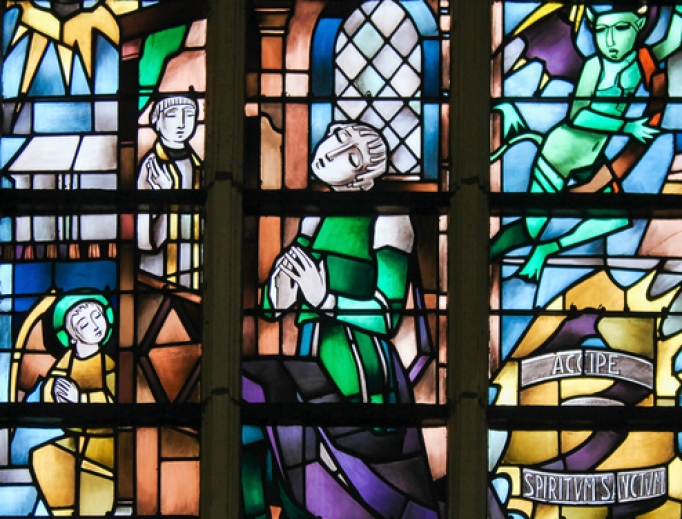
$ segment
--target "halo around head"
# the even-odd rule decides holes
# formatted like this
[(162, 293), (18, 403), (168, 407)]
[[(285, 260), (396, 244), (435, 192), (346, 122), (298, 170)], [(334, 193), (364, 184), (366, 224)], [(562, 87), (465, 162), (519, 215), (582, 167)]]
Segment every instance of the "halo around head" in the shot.
[(88, 291), (80, 290), (76, 293), (72, 293), (64, 295), (60, 297), (54, 308), (53, 319), (53, 325), (57, 338), (62, 345), (66, 348), (70, 347), (69, 334), (66, 328), (66, 324), (65, 320), (68, 313), (71, 309), (79, 305), (90, 303), (94, 303), (102, 306), (102, 313), (108, 324), (108, 329), (106, 334), (101, 343), (102, 346), (106, 344), (111, 337), (113, 331), (114, 317), (114, 312), (110, 302), (101, 294), (94, 291)]

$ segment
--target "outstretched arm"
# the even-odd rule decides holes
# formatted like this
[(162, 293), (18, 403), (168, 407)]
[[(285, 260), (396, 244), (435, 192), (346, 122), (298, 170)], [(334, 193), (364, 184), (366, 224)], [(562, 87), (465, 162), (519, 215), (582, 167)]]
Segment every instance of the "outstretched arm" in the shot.
[(619, 134), (630, 135), (642, 143), (655, 137), (661, 131), (648, 124), (648, 117), (643, 117), (632, 119), (626, 119), (625, 117), (603, 112), (595, 109), (593, 103), (593, 98), (596, 92), (599, 77), (601, 73), (601, 65), (598, 57), (593, 57), (586, 62), (583, 68), (576, 88), (575, 97), (570, 109), (570, 122), (572, 126), (586, 130), (609, 134)]
[(503, 102), (494, 106), (492, 110), (500, 112), (502, 116), (503, 132), (503, 138), (506, 138), (512, 131), (517, 132), (526, 128), (527, 128), (527, 125), (517, 108), (511, 102)]
[(648, 117), (642, 117), (635, 119), (628, 119), (599, 112), (589, 107), (583, 109), (578, 113), (573, 121), (573, 125), (579, 128), (611, 134), (622, 134), (629, 135), (641, 142), (645, 142), (653, 138), (660, 133), (659, 129), (648, 125)]

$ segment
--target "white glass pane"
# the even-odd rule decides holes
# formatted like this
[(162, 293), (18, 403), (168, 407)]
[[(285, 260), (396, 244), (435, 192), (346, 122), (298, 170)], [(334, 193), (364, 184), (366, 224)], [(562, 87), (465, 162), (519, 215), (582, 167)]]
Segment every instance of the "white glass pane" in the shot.
[(402, 57), (391, 47), (386, 44), (381, 50), (373, 61), (373, 64), (376, 68), (385, 78), (389, 78), (398, 68), (402, 62)]
[(421, 83), (419, 76), (407, 65), (403, 65), (396, 74), (393, 79), (392, 84), (396, 91), (403, 97), (409, 97), (415, 94), (419, 88)]
[(113, 135), (105, 135), (101, 136), (85, 136), (80, 147), (74, 168), (76, 171), (109, 170), (115, 170), (117, 165), (117, 138)]
[(55, 217), (49, 216), (33, 216), (34, 239), (38, 241), (54, 241), (56, 238), (56, 224)]
[(414, 26), (410, 20), (406, 19), (401, 25), (389, 42), (396, 48), (401, 55), (406, 56), (412, 51), (417, 44), (418, 40), (417, 32)]
[(85, 240), (115, 239), (117, 235), (117, 219), (116, 215), (83, 215), (80, 222), (81, 238)]
[(361, 28), (353, 38), (353, 42), (364, 55), (368, 58), (374, 57), (378, 51), (384, 44), (384, 40), (381, 35), (373, 25), (367, 23)]
[(336, 65), (350, 78), (355, 78), (365, 65), (366, 65), (367, 61), (353, 45), (349, 46), (336, 57)]
[(404, 10), (395, 2), (391, 0), (385, 0), (382, 3), (373, 14), (371, 19), (384, 36), (388, 38), (397, 27), (401, 21), (405, 16)]
[(34, 137), (25, 149), (10, 168), (10, 171), (26, 171), (55, 170), (64, 171), (70, 169), (79, 143), (79, 136), (75, 135), (70, 135), (66, 136)]

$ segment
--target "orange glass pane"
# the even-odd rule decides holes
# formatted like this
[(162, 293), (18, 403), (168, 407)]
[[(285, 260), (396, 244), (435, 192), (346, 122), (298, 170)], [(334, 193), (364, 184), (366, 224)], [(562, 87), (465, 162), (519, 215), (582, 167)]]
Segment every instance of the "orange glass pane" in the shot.
[(262, 69), (282, 69), (282, 37), (264, 37), (261, 41), (261, 51)]

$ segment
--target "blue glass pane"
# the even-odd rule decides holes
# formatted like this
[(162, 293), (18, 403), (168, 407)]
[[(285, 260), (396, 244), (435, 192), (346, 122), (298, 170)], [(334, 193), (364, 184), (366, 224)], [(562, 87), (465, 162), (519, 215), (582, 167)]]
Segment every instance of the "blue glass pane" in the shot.
[(322, 18), (319, 22), (314, 35), (312, 46), (312, 90), (313, 94), (321, 96), (328, 96), (332, 94), (333, 80), (334, 48), (338, 31), (342, 21), (341, 19)]
[(313, 103), (311, 106), (311, 128), (310, 132), (311, 138), (311, 149), (313, 149), (324, 136), (328, 126), (332, 119), (332, 108), (330, 103)]
[(66, 263), (59, 263), (55, 265), (55, 284), (65, 291), (84, 287), (88, 287), (101, 290), (108, 288), (114, 289), (117, 285), (116, 264), (110, 261), (101, 261), (96, 263), (90, 262)]
[(556, 103), (544, 102), (542, 103), (519, 103), (518, 106), (519, 111), (528, 124), (531, 129), (541, 132), (547, 132), (566, 116), (567, 108), (567, 104), (563, 103)]
[[(541, 282), (538, 289), (536, 305), (543, 306), (553, 300), (561, 292), (581, 279), (594, 272), (594, 269), (576, 268), (554, 268), (546, 266), (543, 272)], [(528, 300), (527, 309), (533, 306), (532, 300)]]
[(540, 5), (539, 3), (532, 3), (510, 2), (505, 5), (504, 33), (506, 35), (513, 31), (530, 13)]
[(17, 428), (11, 446), (11, 463), (18, 465), (24, 465), (28, 464), (29, 450), (32, 448), (63, 434), (63, 431), (56, 429), (39, 429)]
[[(502, 302), (505, 308), (512, 309), (527, 309), (532, 306), (527, 301), (533, 301), (536, 289), (534, 284), (515, 277), (505, 281), (502, 288)], [(517, 269), (517, 267), (507, 266), (503, 266), (503, 275), (506, 277), (512, 275)]]
[(65, 91), (62, 71), (54, 44), (50, 43), (47, 48), (41, 62), (38, 67), (37, 73), (29, 90), (29, 94), (33, 96), (65, 95)]
[(636, 271), (611, 268), (609, 272), (613, 278), (615, 283), (619, 286), (624, 288), (628, 288), (632, 286), (644, 278), (648, 273), (648, 272), (640, 270)]
[(2, 137), (0, 140), (0, 167), (4, 168), (10, 159), (11, 160), (23, 145), (25, 143), (26, 139), (22, 137)]
[(117, 50), (107, 41), (101, 35), (97, 39), (97, 60), (95, 70), (95, 94), (112, 94), (117, 92), (119, 83), (118, 54)]
[(263, 433), (261, 428), (256, 426), (242, 426), (242, 443), (245, 445), (259, 441), (264, 439)]
[(503, 160), (503, 190), (506, 192), (525, 192), (528, 188), (530, 181), (530, 173), (533, 160), (538, 147), (533, 143), (529, 142), (522, 142), (508, 149)]
[(405, 0), (401, 3), (408, 12), (414, 21), (421, 35), (426, 36), (438, 36), (438, 28), (432, 12), (423, 0)]
[(534, 62), (521, 68), (507, 77), (504, 82), (504, 94), (508, 96), (532, 96), (537, 90), (543, 75), (544, 69), (540, 63)]
[(25, 56), (28, 43), (28, 38), (24, 37), (14, 48), (9, 54), (3, 63), (2, 78), (2, 89), (3, 97), (8, 98), (18, 97), (22, 75), (23, 75)]
[(618, 256), (631, 255), (635, 254), (639, 246), (642, 237), (646, 229), (648, 222), (647, 220), (634, 220), (631, 227), (623, 230), (607, 238), (607, 246), (608, 254), (612, 256)]
[(533, 319), (532, 317), (522, 316), (504, 316), (502, 319), (502, 329), (504, 330), (504, 334), (502, 338), (502, 360), (506, 359), (511, 352), (512, 349)]
[(10, 42), (12, 37), (13, 37), (15, 28), (19, 13), (19, 9), (15, 7), (8, 10), (4, 16), (3, 25), (3, 56), (5, 55)]
[(650, 44), (654, 44), (660, 41), (665, 35), (669, 27), (670, 19), (672, 12), (672, 7), (660, 7), (660, 12), (658, 21), (656, 25), (645, 41), (645, 43)]
[(0, 346), (2, 349), (6, 349), (10, 348), (12, 344), (11, 337), (11, 317), (8, 315), (0, 314)]
[[(43, 294), (52, 286), (51, 271), (51, 263), (35, 263), (33, 264), (19, 264), (15, 266), (15, 294)], [(15, 299), (15, 310), (19, 312), (26, 311), (33, 305), (38, 296), (31, 297), (24, 297)]]
[(424, 154), (423, 161), (424, 173), (424, 178), (429, 179), (438, 179), (438, 173), (439, 139), (440, 117), (440, 106), (436, 104), (424, 104)]
[(37, 498), (37, 491), (34, 486), (14, 486), (0, 487), (0, 503), (2, 503), (2, 515), (17, 516), (29, 516), (33, 512)]
[(80, 56), (74, 55), (72, 70), (71, 89), (71, 93), (74, 95), (87, 95), (91, 94), (91, 90)]
[(659, 136), (650, 146), (645, 154), (637, 165), (624, 180), (622, 184), (624, 191), (628, 193), (647, 193), (654, 194), (660, 192), (661, 187), (664, 182), (673, 159), (674, 148), (673, 143), (673, 136), (670, 134)]
[(43, 103), (35, 103), (34, 107), (35, 115), (35, 131), (39, 133), (70, 132), (88, 132), (92, 131), (92, 107), (90, 103), (82, 102), (47, 102)]
[(428, 40), (423, 42), (424, 54), (424, 78), (423, 80), (424, 92), (426, 96), (438, 96), (440, 88), (440, 43), (436, 40)]

